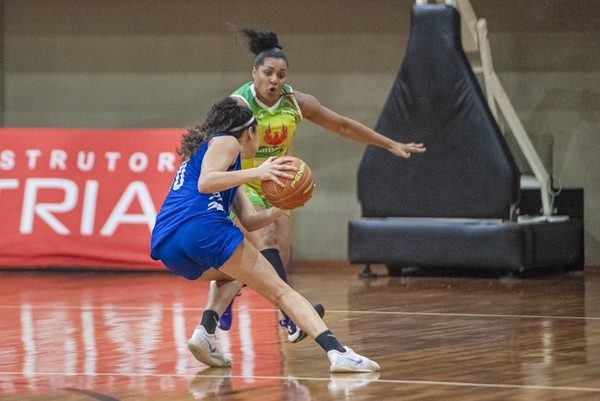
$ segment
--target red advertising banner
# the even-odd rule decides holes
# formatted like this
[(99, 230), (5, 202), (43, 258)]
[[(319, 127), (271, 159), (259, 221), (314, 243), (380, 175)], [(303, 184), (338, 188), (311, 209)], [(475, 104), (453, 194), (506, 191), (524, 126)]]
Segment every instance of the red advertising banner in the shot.
[(145, 270), (163, 269), (162, 265), (149, 257), (150, 235), (156, 215), (165, 197), (174, 174), (179, 166), (179, 158), (175, 149), (179, 146), (182, 129), (136, 129), (114, 130), (29, 128), (0, 128), (0, 266), (9, 268), (54, 267), (102, 268)]

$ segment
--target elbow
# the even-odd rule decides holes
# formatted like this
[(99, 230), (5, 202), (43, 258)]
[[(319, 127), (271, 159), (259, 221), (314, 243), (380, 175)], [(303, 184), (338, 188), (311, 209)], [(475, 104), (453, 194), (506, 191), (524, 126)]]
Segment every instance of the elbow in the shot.
[(204, 193), (206, 194), (215, 192), (210, 183), (205, 180), (200, 179), (198, 182), (198, 190), (200, 193)]

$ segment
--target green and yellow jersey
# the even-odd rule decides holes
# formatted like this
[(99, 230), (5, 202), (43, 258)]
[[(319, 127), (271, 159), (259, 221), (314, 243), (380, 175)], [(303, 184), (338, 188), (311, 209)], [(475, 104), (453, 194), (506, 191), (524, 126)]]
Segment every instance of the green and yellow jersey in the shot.
[[(302, 119), (302, 114), (300, 108), (295, 99), (292, 87), (285, 84), (279, 100), (274, 106), (270, 107), (263, 104), (256, 96), (254, 85), (252, 82), (248, 82), (234, 92), (231, 96), (243, 99), (249, 106), (258, 122), (259, 142), (259, 148), (254, 158), (242, 160), (242, 169), (255, 167), (261, 164), (271, 156), (281, 156), (286, 155), (294, 134), (298, 125)], [(262, 196), (262, 191), (260, 185), (260, 180), (248, 182), (246, 185)]]

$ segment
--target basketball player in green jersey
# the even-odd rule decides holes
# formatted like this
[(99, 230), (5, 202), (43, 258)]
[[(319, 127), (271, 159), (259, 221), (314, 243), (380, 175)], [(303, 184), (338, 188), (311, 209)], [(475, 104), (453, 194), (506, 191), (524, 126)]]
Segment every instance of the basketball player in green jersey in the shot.
[[(242, 168), (256, 167), (272, 156), (286, 155), (294, 134), (299, 123), (306, 119), (344, 138), (384, 148), (399, 157), (409, 158), (412, 153), (422, 153), (427, 149), (420, 143), (400, 143), (384, 136), (356, 121), (341, 115), (323, 106), (314, 96), (293, 90), (286, 82), (288, 75), (288, 61), (275, 33), (243, 28), (238, 30), (247, 41), (251, 52), (256, 55), (252, 71), (252, 81), (245, 84), (231, 95), (251, 108), (259, 124), (259, 148), (254, 158), (242, 161)], [(285, 267), (289, 261), (291, 248), (291, 223), (289, 214), (284, 214), (274, 223), (262, 229), (246, 234), (249, 238), (273, 266), (281, 278), (287, 283)], [(246, 190), (256, 209), (260, 210), (271, 207), (262, 193), (259, 181), (246, 184)], [(306, 337), (305, 333), (294, 324), (287, 316), (279, 324), (288, 329), (288, 341), (297, 342)], [(221, 316), (219, 326), (226, 330), (230, 328), (232, 318), (231, 303)], [(321, 305), (314, 305), (320, 315), (324, 312)], [(212, 286), (210, 291), (217, 291), (216, 286)]]

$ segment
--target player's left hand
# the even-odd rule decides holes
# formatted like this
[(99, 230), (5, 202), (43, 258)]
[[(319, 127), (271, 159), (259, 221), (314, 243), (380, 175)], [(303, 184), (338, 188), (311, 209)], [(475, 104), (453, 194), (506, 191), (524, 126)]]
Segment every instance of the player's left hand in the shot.
[(412, 153), (422, 153), (426, 151), (426, 147), (424, 147), (423, 143), (416, 143), (412, 142), (407, 144), (396, 142), (388, 149), (391, 153), (399, 157), (405, 158), (409, 158)]

